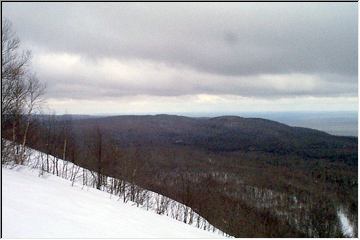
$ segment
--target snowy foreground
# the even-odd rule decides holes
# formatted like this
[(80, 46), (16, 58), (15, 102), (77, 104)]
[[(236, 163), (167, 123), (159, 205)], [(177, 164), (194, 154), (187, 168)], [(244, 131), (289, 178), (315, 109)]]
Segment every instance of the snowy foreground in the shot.
[(221, 238), (221, 235), (203, 230), (176, 220), (164, 215), (160, 215), (134, 206), (131, 202), (124, 203), (116, 197), (105, 192), (90, 187), (75, 185), (71, 187), (71, 181), (46, 173), (39, 178), (39, 171), (25, 166), (16, 166), (12, 168), (2, 168), (3, 179), (3, 201), (2, 205), (3, 215), (3, 237), (10, 238), (124, 238)]

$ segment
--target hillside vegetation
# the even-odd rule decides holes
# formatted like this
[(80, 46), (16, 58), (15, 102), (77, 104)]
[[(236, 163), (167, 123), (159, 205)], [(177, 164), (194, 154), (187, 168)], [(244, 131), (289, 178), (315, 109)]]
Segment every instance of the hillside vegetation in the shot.
[[(61, 158), (65, 159), (102, 174), (123, 179), (142, 187), (163, 194), (189, 206), (215, 226), (228, 234), (239, 237), (325, 237), (344, 236), (338, 214), (340, 210), (347, 216), (352, 225), (357, 226), (357, 138), (335, 136), (316, 130), (289, 126), (265, 119), (230, 116), (211, 118), (193, 118), (169, 115), (146, 116), (122, 116), (82, 119), (59, 118), (50, 116), (41, 116), (33, 126), (32, 138), (29, 142), (30, 146)], [(102, 182), (98, 180), (97, 187), (101, 187)], [(356, 226), (353, 233), (357, 235)]]
[[(10, 238), (135, 238), (217, 238), (225, 237), (198, 215), (194, 215), (194, 227), (171, 217), (170, 213), (175, 211), (180, 215), (184, 213), (176, 209), (182, 210), (186, 207), (172, 200), (152, 192), (146, 191), (145, 201), (139, 206), (139, 201), (123, 200), (123, 196), (110, 186), (110, 183), (118, 180), (108, 178), (109, 184), (100, 191), (91, 187), (94, 179), (89, 171), (80, 167), (50, 156), (49, 165), (46, 165), (45, 156), (46, 154), (27, 149), (27, 154), (29, 158), (24, 165), (8, 164), (2, 166), (3, 180), (3, 222), (2, 227), (3, 237)], [(169, 202), (168, 211), (160, 214), (157, 205), (161, 200)], [(198, 218), (202, 228), (196, 228), (195, 224)], [(144, 189), (140, 192), (144, 196)], [(54, 169), (55, 176), (51, 174)], [(203, 225), (208, 231), (203, 230)], [(170, 209), (171, 205), (175, 209)]]

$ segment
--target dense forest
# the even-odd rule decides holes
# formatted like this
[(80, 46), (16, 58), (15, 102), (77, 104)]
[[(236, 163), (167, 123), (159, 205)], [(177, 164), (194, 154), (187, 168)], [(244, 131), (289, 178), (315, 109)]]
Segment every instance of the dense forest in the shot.
[[(34, 148), (80, 165), (97, 172), (100, 180), (102, 175), (124, 179), (146, 189), (161, 193), (189, 206), (215, 226), (228, 234), (240, 237), (321, 237), (343, 236), (338, 217), (339, 210), (345, 213), (356, 227), (357, 224), (357, 138), (333, 136), (319, 131), (293, 127), (263, 119), (254, 119), (235, 117), (201, 118), (191, 118), (167, 115), (145, 116), (125, 116), (82, 119), (70, 116), (39, 115), (34, 120), (29, 131), (28, 145)], [(11, 140), (11, 127), (8, 132)], [(97, 188), (102, 184), (99, 179)]]

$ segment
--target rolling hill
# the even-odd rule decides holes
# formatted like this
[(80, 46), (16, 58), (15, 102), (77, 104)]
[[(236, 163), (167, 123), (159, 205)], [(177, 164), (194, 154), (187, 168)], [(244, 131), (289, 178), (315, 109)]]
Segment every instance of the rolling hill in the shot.
[[(102, 171), (108, 175), (134, 182), (144, 188), (163, 194), (189, 206), (218, 228), (236, 237), (267, 237), (271, 236), (294, 237), (313, 237), (342, 236), (337, 214), (340, 208), (357, 226), (357, 191), (358, 187), (357, 176), (358, 157), (357, 152), (358, 138), (337, 136), (313, 129), (289, 126), (278, 122), (259, 118), (247, 118), (236, 116), (224, 116), (209, 118), (197, 118), (162, 114), (158, 115), (99, 117), (98, 118), (61, 120), (41, 123), (41, 127), (49, 125), (43, 131), (38, 131), (40, 140), (29, 142), (30, 147), (55, 155), (60, 158), (63, 154), (64, 136), (68, 139), (68, 150), (67, 159), (89, 169), (97, 170), (97, 154), (94, 148), (100, 137), (104, 139), (102, 149)], [(49, 129), (58, 129), (53, 134), (53, 140), (45, 138), (50, 134)], [(56, 143), (53, 148), (47, 148), (48, 141)]]

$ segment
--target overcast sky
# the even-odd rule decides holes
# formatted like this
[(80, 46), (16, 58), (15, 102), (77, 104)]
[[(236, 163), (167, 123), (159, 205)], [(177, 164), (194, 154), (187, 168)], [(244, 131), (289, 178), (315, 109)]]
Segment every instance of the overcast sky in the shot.
[(357, 78), (358, 56), (358, 16), (357, 3), (24, 3), (5, 3), (2, 10), (4, 16), (13, 23), (13, 27), (22, 42), (22, 46), (33, 53), (32, 66), (40, 80), (47, 84), (46, 96), (48, 108), (59, 113), (77, 113), (81, 114), (108, 113), (234, 112), (241, 111), (317, 111), (358, 110), (358, 82)]

